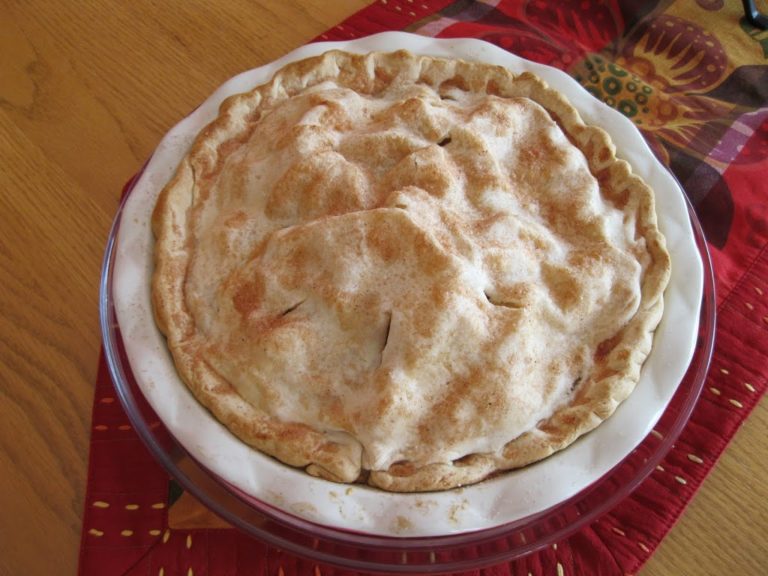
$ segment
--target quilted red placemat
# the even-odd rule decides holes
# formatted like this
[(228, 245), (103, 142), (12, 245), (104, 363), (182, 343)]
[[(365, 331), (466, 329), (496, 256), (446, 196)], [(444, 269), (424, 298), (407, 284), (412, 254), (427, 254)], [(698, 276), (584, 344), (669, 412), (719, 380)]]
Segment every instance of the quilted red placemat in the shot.
[[(380, 0), (323, 34), (317, 40), (346, 40), (388, 30), (403, 30), (435, 37), (472, 37), (484, 39), (523, 57), (566, 70), (597, 97), (630, 117), (644, 134), (656, 154), (673, 170), (693, 203), (704, 228), (714, 262), (718, 297), (717, 343), (705, 389), (686, 429), (656, 471), (630, 496), (602, 518), (563, 541), (523, 559), (466, 574), (632, 574), (640, 568), (674, 524), (742, 422), (765, 393), (768, 370), (768, 59), (768, 34), (747, 24), (739, 4), (700, 0), (688, 2), (569, 0), (560, 2), (487, 0), (483, 2), (434, 0)], [(305, 561), (253, 540), (219, 521), (176, 486), (142, 444), (118, 402), (102, 358), (95, 392), (90, 455), (79, 572), (88, 576), (132, 575), (341, 574), (339, 570)]]

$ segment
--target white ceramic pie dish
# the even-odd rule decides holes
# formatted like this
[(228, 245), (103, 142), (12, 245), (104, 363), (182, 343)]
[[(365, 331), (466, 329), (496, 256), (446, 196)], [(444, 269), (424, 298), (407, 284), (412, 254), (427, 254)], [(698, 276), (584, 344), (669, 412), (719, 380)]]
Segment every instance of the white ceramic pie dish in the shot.
[[(703, 287), (703, 267), (695, 242), (683, 193), (668, 171), (658, 162), (633, 124), (619, 113), (596, 100), (563, 72), (521, 59), (482, 41), (465, 39), (444, 41), (392, 31), (355, 41), (309, 44), (266, 66), (240, 74), (224, 84), (192, 114), (176, 126), (163, 139), (125, 203), (121, 219), (114, 265), (114, 304), (131, 369), (141, 391), (166, 426), (193, 457), (220, 478), (247, 495), (305, 519), (333, 527), (386, 536), (433, 536), (484, 529), (516, 521), (555, 506), (592, 484), (623, 460), (649, 433), (671, 399), (691, 360), (696, 340)], [(600, 126), (611, 134), (619, 154), (656, 190), (659, 225), (665, 235), (673, 263), (671, 280), (665, 295), (665, 313), (636, 390), (606, 422), (571, 446), (539, 463), (463, 489), (427, 494), (392, 494), (361, 486), (351, 487), (313, 478), (259, 453), (236, 438), (196, 401), (177, 375), (164, 340), (153, 320), (150, 297), (153, 240), (149, 220), (157, 195), (173, 173), (198, 131), (214, 119), (222, 99), (268, 81), (274, 72), (287, 63), (337, 48), (360, 53), (405, 48), (417, 53), (502, 64), (513, 71), (531, 71), (568, 96), (587, 123)]]

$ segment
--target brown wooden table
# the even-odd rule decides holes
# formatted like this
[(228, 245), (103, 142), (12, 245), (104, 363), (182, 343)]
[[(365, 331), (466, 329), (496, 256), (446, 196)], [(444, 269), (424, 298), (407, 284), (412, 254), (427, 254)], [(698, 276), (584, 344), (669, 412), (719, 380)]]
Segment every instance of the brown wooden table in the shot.
[[(100, 345), (97, 302), (101, 257), (122, 184), (145, 161), (163, 134), (224, 80), (243, 70), (266, 63), (304, 43), (365, 5), (366, 0), (303, 1), (231, 0), (224, 2), (135, 0), (128, 2), (31, 0), (26, 2), (0, 1), (0, 389), (0, 576), (76, 573), (87, 465), (91, 402)], [(758, 574), (768, 563), (768, 483), (750, 463), (767, 460), (768, 411), (764, 401), (749, 419), (684, 516), (640, 574)]]

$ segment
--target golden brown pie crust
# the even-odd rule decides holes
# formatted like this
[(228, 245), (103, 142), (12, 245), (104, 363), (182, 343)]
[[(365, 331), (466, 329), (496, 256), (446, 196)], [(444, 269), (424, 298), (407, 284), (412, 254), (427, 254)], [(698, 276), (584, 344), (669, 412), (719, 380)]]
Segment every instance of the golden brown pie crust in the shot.
[(334, 51), (285, 66), (269, 83), (224, 101), (217, 119), (202, 131), (159, 198), (151, 220), (156, 240), (152, 295), (155, 314), (181, 377), (200, 402), (240, 439), (288, 464), (337, 482), (361, 481), (391, 491), (441, 490), (477, 482), (496, 472), (524, 466), (562, 449), (609, 417), (635, 387), (661, 314), (671, 263), (656, 222), (653, 191), (619, 159), (605, 131), (584, 124), (570, 102), (535, 76), (485, 64), (413, 55), (405, 51), (359, 55)]

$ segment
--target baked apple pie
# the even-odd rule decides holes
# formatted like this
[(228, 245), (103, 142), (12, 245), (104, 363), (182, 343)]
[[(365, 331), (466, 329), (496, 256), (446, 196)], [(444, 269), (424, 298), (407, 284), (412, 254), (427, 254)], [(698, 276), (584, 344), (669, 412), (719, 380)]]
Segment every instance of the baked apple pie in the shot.
[(224, 101), (217, 119), (203, 130), (158, 199), (152, 221), (156, 242), (152, 292), (155, 316), (181, 377), (200, 402), (238, 438), (261, 451), (313, 475), (340, 482), (362, 482), (391, 491), (441, 490), (477, 482), (495, 473), (529, 464), (564, 448), (610, 416), (635, 387), (661, 315), (671, 262), (656, 221), (653, 191), (619, 158), (605, 131), (585, 125), (571, 103), (535, 76), (481, 63), (419, 56), (403, 51), (362, 55), (336, 51), (285, 66), (269, 83)]

